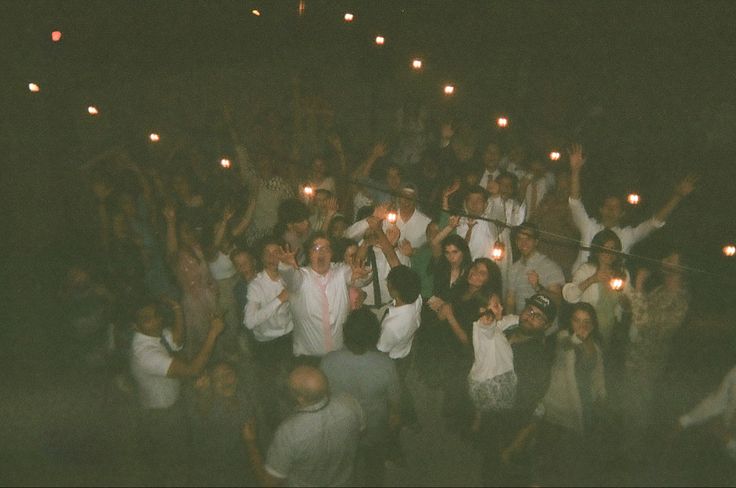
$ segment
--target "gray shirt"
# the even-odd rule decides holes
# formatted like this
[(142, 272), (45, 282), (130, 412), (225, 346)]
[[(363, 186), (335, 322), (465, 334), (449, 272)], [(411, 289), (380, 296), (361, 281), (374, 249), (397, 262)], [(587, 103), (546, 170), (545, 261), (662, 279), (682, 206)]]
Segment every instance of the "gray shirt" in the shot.
[(551, 285), (564, 285), (565, 279), (562, 271), (559, 265), (546, 256), (538, 252), (534, 252), (525, 262), (523, 258), (512, 264), (509, 272), (508, 287), (508, 292), (513, 293), (515, 298), (516, 309), (508, 313), (520, 314), (525, 307), (525, 300), (534, 295), (535, 291), (530, 284), (528, 278), (527, 273), (534, 270), (539, 276), (539, 282), (543, 287), (547, 287)]
[(327, 377), (332, 391), (336, 393), (347, 393), (359, 402), (365, 415), (366, 429), (364, 442), (369, 445), (375, 445), (385, 440), (388, 432), (389, 403), (398, 404), (400, 393), (400, 387), (398, 375), (393, 361), (386, 355), (377, 351), (368, 351), (361, 355), (357, 355), (346, 349), (331, 352), (322, 359), (321, 368)]
[(335, 395), (316, 404), (301, 409), (282, 423), (278, 428), (267, 454), (266, 469), (273, 476), (287, 480), (287, 486), (345, 486), (351, 481), (360, 435), (365, 426), (362, 409), (356, 400), (346, 395)]

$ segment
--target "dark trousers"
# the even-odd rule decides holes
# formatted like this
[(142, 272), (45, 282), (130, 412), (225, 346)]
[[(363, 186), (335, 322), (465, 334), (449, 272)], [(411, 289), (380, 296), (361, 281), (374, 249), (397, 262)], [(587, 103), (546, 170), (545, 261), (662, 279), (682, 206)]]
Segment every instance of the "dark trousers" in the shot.
[(531, 477), (531, 457), (527, 455), (520, 456), (511, 463), (503, 463), (501, 456), (501, 451), (509, 446), (524, 424), (519, 422), (518, 415), (511, 411), (487, 412), (482, 419), (480, 440), (482, 453), (481, 470), (481, 480), (485, 486), (529, 486)]
[(270, 430), (275, 430), (287, 414), (290, 406), (287, 383), (287, 376), (293, 364), (291, 333), (286, 335), (266, 342), (253, 341), (253, 354), (261, 373), (257, 383), (260, 391), (258, 395), (263, 414), (263, 419)]
[(177, 402), (174, 406), (164, 409), (140, 409), (138, 423), (138, 443), (143, 469), (143, 475), (142, 484), (152, 486), (179, 486), (187, 482), (189, 475), (188, 468), (191, 464), (190, 455), (190, 436), (189, 423), (182, 402)]

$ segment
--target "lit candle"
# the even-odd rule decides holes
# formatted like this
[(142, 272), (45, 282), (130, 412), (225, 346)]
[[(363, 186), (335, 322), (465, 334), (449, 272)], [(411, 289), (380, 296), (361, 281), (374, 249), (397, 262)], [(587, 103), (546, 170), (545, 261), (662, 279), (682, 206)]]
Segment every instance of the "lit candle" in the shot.
[(30, 91), (35, 93), (40, 91), (40, 86), (34, 83), (30, 83), (29, 82), (28, 87)]
[(98, 115), (99, 111), (98, 110), (95, 106), (88, 106), (87, 110), (89, 114), (93, 116)]
[(314, 189), (310, 186), (305, 186), (303, 190), (303, 192), (306, 197), (310, 197), (313, 196), (314, 192)]
[(640, 197), (637, 193), (632, 193), (628, 195), (627, 200), (631, 205), (637, 205), (640, 201)]
[(418, 70), (422, 68), (422, 64), (423, 64), (421, 59), (413, 59), (412, 62), (412, 68), (416, 70)]
[(724, 255), (728, 257), (733, 257), (736, 253), (736, 246), (732, 244), (731, 244), (724, 246), (723, 251)]
[(51, 38), (53, 42), (59, 42), (62, 38), (62, 32), (58, 30), (56, 30), (51, 33)]
[(385, 42), (385, 38), (382, 36), (376, 36), (375, 40), (375, 44), (380, 46), (384, 44)]
[(231, 167), (231, 162), (230, 160), (226, 158), (222, 158), (220, 161), (221, 168), (228, 169)]
[(354, 16), (353, 14), (348, 12), (344, 14), (344, 21), (347, 22), (351, 22), (354, 20)]
[(153, 142), (157, 142), (160, 140), (160, 136), (156, 133), (151, 133), (149, 136), (150, 141)]
[(395, 224), (397, 220), (397, 214), (394, 212), (389, 212), (387, 215), (387, 221), (391, 224)]
[(550, 160), (554, 161), (558, 161), (561, 157), (561, 156), (560, 152), (556, 151), (552, 151), (549, 155)]
[(624, 285), (624, 279), (615, 277), (610, 280), (609, 284), (611, 289), (615, 291), (618, 291), (622, 289)]
[(507, 127), (508, 125), (508, 119), (505, 117), (499, 117), (496, 122), (498, 127), (503, 128)]
[(445, 95), (450, 95), (454, 94), (455, 89), (454, 85), (448, 84), (449, 85), (445, 85), (444, 90)]
[(259, 10), (257, 9), (253, 9), (252, 11), (251, 9), (251, 14), (255, 16), (261, 16), (261, 14)]
[(504, 244), (499, 241), (496, 241), (493, 246), (491, 250), (491, 256), (493, 260), (498, 261), (503, 260), (505, 253), (505, 248)]

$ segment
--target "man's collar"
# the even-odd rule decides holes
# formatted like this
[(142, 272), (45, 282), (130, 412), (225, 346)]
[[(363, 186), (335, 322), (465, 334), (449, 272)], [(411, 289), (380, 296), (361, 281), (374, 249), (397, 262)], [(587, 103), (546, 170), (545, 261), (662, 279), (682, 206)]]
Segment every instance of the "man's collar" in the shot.
[(298, 407), (297, 410), (299, 412), (309, 413), (313, 413), (321, 410), (327, 406), (329, 402), (329, 397), (325, 397), (325, 398), (314, 404), (302, 407)]

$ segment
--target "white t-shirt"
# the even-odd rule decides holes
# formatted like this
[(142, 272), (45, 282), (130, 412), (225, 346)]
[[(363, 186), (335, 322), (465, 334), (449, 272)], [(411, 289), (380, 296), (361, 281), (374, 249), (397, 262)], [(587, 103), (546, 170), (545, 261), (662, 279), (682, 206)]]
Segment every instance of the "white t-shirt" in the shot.
[(519, 320), (518, 315), (507, 315), (489, 325), (484, 325), (477, 321), (473, 324), (474, 362), (468, 377), (473, 381), (483, 382), (513, 370), (513, 351), (503, 331), (514, 325), (518, 324)]
[(181, 346), (175, 347), (170, 329), (164, 329), (162, 337), (154, 337), (145, 335), (139, 332), (135, 332), (131, 346), (131, 373), (138, 387), (140, 401), (143, 408), (150, 409), (164, 409), (173, 406), (179, 397), (180, 379), (167, 377), (167, 373), (173, 361), (173, 357), (162, 343), (162, 338), (168, 343), (173, 350), (180, 350)]

